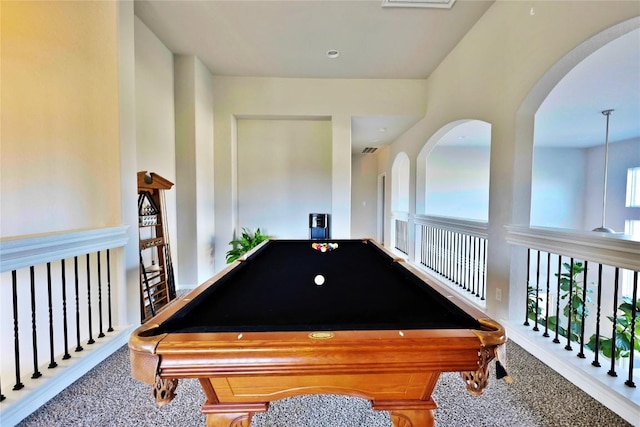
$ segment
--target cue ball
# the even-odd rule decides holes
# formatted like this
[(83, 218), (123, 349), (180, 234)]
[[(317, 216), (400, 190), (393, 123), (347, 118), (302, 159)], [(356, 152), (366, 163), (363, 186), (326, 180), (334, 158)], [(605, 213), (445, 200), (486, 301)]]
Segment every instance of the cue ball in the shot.
[(324, 276), (320, 275), (316, 275), (314, 279), (314, 283), (319, 286), (323, 285), (325, 281), (325, 280)]

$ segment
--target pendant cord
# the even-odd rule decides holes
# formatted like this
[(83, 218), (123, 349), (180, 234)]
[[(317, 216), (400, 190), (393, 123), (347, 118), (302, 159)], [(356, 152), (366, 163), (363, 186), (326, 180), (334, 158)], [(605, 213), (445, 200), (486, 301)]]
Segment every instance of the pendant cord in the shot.
[(608, 165), (608, 159), (609, 137), (609, 121), (611, 113), (615, 110), (612, 109), (602, 111), (602, 114), (606, 116), (606, 130), (605, 145), (604, 168), (603, 191), (602, 218), (602, 224), (601, 229), (605, 230), (606, 214), (606, 207), (607, 187)]

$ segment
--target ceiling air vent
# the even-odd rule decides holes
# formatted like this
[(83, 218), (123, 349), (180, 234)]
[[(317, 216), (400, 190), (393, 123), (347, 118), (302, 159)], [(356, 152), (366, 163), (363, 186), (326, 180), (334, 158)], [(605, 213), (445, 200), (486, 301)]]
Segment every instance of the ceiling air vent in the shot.
[(403, 7), (426, 8), (451, 8), (456, 0), (382, 0), (382, 7)]
[(373, 153), (378, 149), (375, 147), (365, 147), (362, 152), (364, 154), (368, 154)]

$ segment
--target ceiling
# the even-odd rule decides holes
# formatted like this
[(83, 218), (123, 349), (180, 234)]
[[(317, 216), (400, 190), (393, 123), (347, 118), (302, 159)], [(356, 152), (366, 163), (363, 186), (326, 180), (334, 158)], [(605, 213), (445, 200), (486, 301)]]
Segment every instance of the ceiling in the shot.
[[(135, 0), (135, 13), (174, 54), (196, 54), (214, 75), (316, 78), (427, 78), (431, 73), (491, 5), (494, 1), (466, 0), (408, 0), (410, 7), (426, 1), (436, 8), (398, 7), (383, 7), (383, 0), (332, 1), (328, 0), (217, 0), (201, 1)], [(536, 144), (555, 144), (561, 139), (566, 144), (594, 145), (599, 142), (590, 137), (594, 129), (605, 132), (600, 110), (616, 108), (611, 117), (612, 139), (640, 136), (640, 35), (637, 31), (603, 48), (572, 71), (574, 77), (560, 83), (543, 104), (536, 117)], [(361, 116), (352, 119), (352, 135), (353, 153), (360, 153), (364, 147), (379, 147), (390, 143), (416, 123), (422, 117)], [(473, 135), (473, 123), (449, 135), (452, 141), (471, 143), (487, 138)], [(326, 53), (331, 50), (339, 50), (339, 56), (331, 60)], [(385, 0), (396, 6), (402, 0)]]
[(609, 142), (616, 142), (640, 137), (640, 29), (636, 29), (612, 41), (599, 49), (575, 66), (556, 86), (543, 102), (536, 113), (535, 142), (537, 146), (587, 147), (604, 144), (606, 135), (606, 116), (602, 115), (602, 110), (615, 109), (610, 116)]

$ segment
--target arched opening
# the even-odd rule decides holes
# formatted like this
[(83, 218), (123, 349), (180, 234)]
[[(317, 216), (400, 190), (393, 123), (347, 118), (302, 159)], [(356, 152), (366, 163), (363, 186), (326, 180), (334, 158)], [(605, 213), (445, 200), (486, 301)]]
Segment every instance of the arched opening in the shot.
[[(515, 151), (513, 209), (512, 223), (520, 224), (543, 225), (549, 227), (560, 226), (557, 218), (553, 224), (547, 217), (541, 217), (540, 210), (545, 209), (552, 211), (563, 208), (552, 208), (552, 193), (545, 194), (544, 190), (554, 186), (548, 177), (546, 182), (539, 180), (542, 175), (537, 172), (534, 178), (534, 137), (541, 142), (536, 144), (538, 148), (543, 147), (542, 139), (545, 134), (555, 135), (555, 139), (563, 139), (559, 132), (553, 130), (553, 120), (562, 123), (570, 110), (578, 107), (565, 104), (562, 110), (555, 110), (551, 118), (546, 118), (542, 105), (564, 78), (585, 59), (604, 46), (628, 34), (636, 33), (640, 27), (640, 16), (614, 26), (585, 41), (551, 67), (535, 85), (521, 104), (516, 117), (516, 138), (514, 146)], [(604, 141), (605, 131), (601, 111), (609, 107), (594, 107), (590, 117), (599, 128), (600, 145)], [(535, 167), (541, 167), (543, 155), (538, 155)], [(602, 170), (599, 172), (587, 171), (589, 176), (598, 175), (602, 180)], [(576, 162), (575, 157), (565, 157), (566, 163)], [(615, 74), (611, 74), (606, 78), (612, 83), (616, 78)], [(565, 226), (571, 221), (565, 218), (561, 220)], [(548, 109), (552, 110), (553, 104), (550, 97)], [(535, 185), (536, 196), (532, 196), (532, 189)], [(561, 171), (561, 164), (555, 170)], [(600, 212), (601, 206), (594, 210)], [(578, 221), (582, 230), (582, 221)], [(600, 60), (606, 62), (606, 58)], [(560, 129), (556, 122), (556, 128)]]
[(443, 278), (447, 284), (482, 306), (486, 304), (487, 241), (486, 224), (488, 220), (491, 135), (491, 124), (480, 120), (466, 119), (449, 123), (437, 131), (423, 146), (417, 158), (415, 259), (436, 277)]
[[(542, 102), (535, 115), (530, 225), (589, 231), (604, 226), (623, 233), (630, 220), (640, 220), (636, 211), (625, 204), (628, 170), (640, 166), (640, 83), (640, 29), (636, 29), (613, 39), (584, 58), (564, 76)], [(605, 192), (605, 153), (607, 170)]]
[(402, 151), (396, 157), (392, 166), (392, 183), (391, 204), (392, 212), (403, 213), (409, 213), (409, 193), (410, 183), (409, 179), (410, 173), (410, 161), (408, 155)]
[(418, 206), (417, 212), (424, 215), (467, 219), (487, 222), (488, 217), (491, 128), (489, 123), (478, 120), (461, 120), (447, 125), (440, 130), (426, 143), (418, 157), (418, 181), (416, 187)]
[(394, 248), (404, 254), (409, 256), (409, 206), (410, 184), (410, 160), (408, 155), (403, 152), (399, 152), (395, 158), (392, 166), (391, 193), (391, 209), (392, 213), (390, 230), (392, 234), (391, 239)]
[[(554, 324), (566, 329), (557, 333), (567, 340), (566, 350), (572, 350), (571, 344), (584, 343), (588, 351), (580, 349), (579, 358), (593, 359), (592, 366), (610, 366), (613, 374), (616, 357), (605, 353), (600, 345), (610, 339), (620, 304), (632, 294), (624, 276), (637, 269), (637, 256), (630, 263), (626, 258), (627, 238), (613, 238), (588, 231), (600, 226), (603, 198), (604, 143), (606, 135), (604, 110), (613, 109), (619, 113), (617, 127), (612, 127), (609, 172), (622, 169), (626, 181), (627, 170), (618, 163), (640, 158), (640, 128), (638, 124), (640, 80), (638, 76), (640, 16), (609, 28), (584, 41), (550, 68), (533, 87), (518, 109), (514, 150), (514, 186), (512, 220), (507, 239), (514, 242), (519, 234), (524, 237), (512, 246), (509, 302), (511, 319), (526, 317), (525, 325), (534, 324), (532, 331), (538, 332)], [(604, 378), (607, 371), (574, 372), (566, 378), (595, 395), (615, 394), (606, 387), (594, 387), (590, 376)], [(625, 204), (625, 186), (614, 182), (622, 180), (609, 175), (611, 200), (607, 200), (607, 219), (613, 203)], [(634, 116), (635, 133), (624, 135), (624, 109)], [(618, 57), (611, 56), (625, 40), (635, 46)], [(567, 277), (571, 289), (561, 288), (559, 277)], [(570, 373), (572, 364), (567, 363), (555, 369)], [(617, 408), (625, 408), (626, 401), (611, 401)], [(630, 82), (621, 73), (635, 74), (634, 82)], [(548, 363), (554, 359), (541, 351), (542, 359)], [(575, 317), (571, 307), (580, 307), (580, 317)], [(625, 100), (629, 93), (633, 95), (631, 104)], [(555, 312), (549, 303), (556, 301)], [(622, 149), (614, 155), (616, 145)]]

